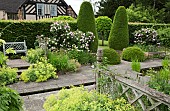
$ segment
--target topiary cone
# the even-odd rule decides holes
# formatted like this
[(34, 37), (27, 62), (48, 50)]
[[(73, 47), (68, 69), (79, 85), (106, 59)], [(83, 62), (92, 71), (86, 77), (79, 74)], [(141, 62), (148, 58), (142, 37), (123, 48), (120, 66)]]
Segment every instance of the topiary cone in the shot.
[(95, 23), (95, 19), (93, 9), (91, 4), (89, 3), (91, 2), (84, 1), (81, 5), (77, 21), (77, 25), (79, 30), (85, 32), (83, 33), (90, 31), (88, 32), (93, 32), (93, 33), (95, 37), (94, 42), (91, 42), (90, 47), (90, 51), (94, 53), (98, 52), (97, 51), (98, 45), (98, 38), (97, 31)]
[(129, 39), (128, 26), (128, 22), (126, 10), (124, 6), (119, 6), (115, 14), (113, 22), (111, 29), (111, 30), (108, 41), (109, 45), (109, 47), (114, 49), (117, 50), (123, 50), (123, 48), (126, 48), (129, 44)]

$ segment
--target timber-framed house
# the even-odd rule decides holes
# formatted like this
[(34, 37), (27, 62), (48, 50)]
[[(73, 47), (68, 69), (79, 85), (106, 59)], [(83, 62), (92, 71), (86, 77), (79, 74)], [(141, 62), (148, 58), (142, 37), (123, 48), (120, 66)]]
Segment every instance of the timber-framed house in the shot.
[[(66, 2), (63, 0), (0, 0), (0, 19), (11, 19), (15, 20), (20, 19), (32, 20), (36, 20), (44, 18), (50, 18), (62, 15), (67, 15), (75, 17), (73, 18), (77, 17), (77, 15), (73, 9), (71, 7), (72, 11), (70, 11), (70, 9)], [(70, 14), (70, 12), (74, 12), (74, 14)]]

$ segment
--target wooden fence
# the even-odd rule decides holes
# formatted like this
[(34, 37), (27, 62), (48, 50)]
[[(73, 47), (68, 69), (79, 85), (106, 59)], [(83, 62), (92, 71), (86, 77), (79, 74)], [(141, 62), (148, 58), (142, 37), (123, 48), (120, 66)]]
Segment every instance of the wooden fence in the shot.
[(128, 100), (129, 103), (135, 106), (138, 110), (145, 111), (170, 111), (170, 96), (162, 93), (153, 89), (149, 88), (148, 86), (144, 86), (132, 80), (118, 76), (116, 76), (108, 71), (98, 71), (96, 77), (96, 82), (97, 80), (96, 86), (97, 84), (97, 90), (101, 93), (109, 94), (112, 98), (123, 97)]

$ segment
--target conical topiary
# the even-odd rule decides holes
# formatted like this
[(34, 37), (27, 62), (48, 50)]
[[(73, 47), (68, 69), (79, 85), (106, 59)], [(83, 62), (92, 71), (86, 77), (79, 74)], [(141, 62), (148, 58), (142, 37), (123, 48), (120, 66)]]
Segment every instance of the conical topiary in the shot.
[(111, 30), (108, 41), (109, 41), (109, 47), (114, 49), (117, 50), (122, 50), (122, 49), (127, 47), (129, 43), (129, 37), (128, 26), (128, 22), (126, 10), (124, 6), (119, 6), (115, 14), (113, 22), (111, 29)]
[(84, 1), (81, 5), (77, 21), (78, 28), (79, 30), (84, 32), (88, 32), (88, 31), (93, 33), (95, 36), (94, 42), (91, 42), (90, 47), (90, 51), (94, 53), (98, 52), (97, 51), (98, 45), (98, 37), (95, 23), (95, 19), (93, 9), (91, 4), (89, 3), (91, 2)]

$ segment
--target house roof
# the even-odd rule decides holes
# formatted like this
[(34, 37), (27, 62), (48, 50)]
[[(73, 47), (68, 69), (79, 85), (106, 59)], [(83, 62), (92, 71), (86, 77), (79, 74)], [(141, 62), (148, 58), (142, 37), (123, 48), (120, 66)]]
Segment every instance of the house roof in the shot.
[(28, 0), (0, 0), (0, 10), (5, 10), (7, 12), (13, 13), (17, 13), (19, 7), (26, 1)]

